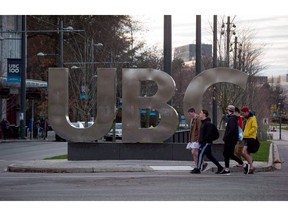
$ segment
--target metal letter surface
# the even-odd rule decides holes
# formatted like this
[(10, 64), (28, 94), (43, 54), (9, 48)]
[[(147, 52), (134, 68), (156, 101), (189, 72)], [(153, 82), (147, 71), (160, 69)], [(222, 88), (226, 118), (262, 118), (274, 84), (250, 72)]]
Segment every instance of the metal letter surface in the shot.
[(49, 122), (55, 132), (63, 138), (69, 141), (80, 142), (87, 142), (94, 141), (102, 137), (109, 132), (116, 114), (115, 104), (116, 105), (115, 95), (116, 81), (115, 83), (116, 73), (116, 69), (112, 68), (106, 69), (98, 69), (97, 72), (98, 77), (97, 80), (97, 116), (93, 126), (86, 128), (76, 128), (70, 123), (68, 109), (69, 107), (68, 102), (69, 98), (68, 87), (68, 77), (69, 73), (67, 68), (49, 68), (49, 77), (48, 100), (48, 116)]
[(245, 89), (248, 77), (247, 74), (239, 70), (226, 68), (227, 67), (219, 67), (217, 68), (209, 69), (202, 72), (195, 77), (193, 79), (189, 84), (186, 90), (183, 101), (183, 111), (188, 122), (190, 118), (187, 112), (189, 108), (194, 107), (197, 113), (201, 112), (202, 106), (202, 101), (203, 95), (208, 88), (212, 85), (217, 83), (224, 82), (231, 83), (239, 86), (244, 89)]
[[(122, 75), (123, 107), (122, 113), (123, 133), (122, 138), (123, 142), (160, 142), (164, 141), (173, 135), (177, 128), (178, 124), (178, 115), (175, 109), (166, 103), (173, 97), (175, 90), (175, 83), (171, 76), (164, 72), (152, 69), (123, 69)], [(140, 128), (140, 110), (144, 108), (151, 109), (156, 109), (159, 113), (161, 117), (161, 120), (157, 126), (153, 128)], [(142, 97), (140, 94), (141, 81), (145, 80), (151, 80), (155, 82), (159, 88), (156, 94), (150, 97)]]

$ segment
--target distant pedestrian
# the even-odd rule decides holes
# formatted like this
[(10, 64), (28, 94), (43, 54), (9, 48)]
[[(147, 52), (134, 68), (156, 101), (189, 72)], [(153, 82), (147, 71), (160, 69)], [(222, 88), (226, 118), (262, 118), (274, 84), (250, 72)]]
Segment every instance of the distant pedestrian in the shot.
[(258, 126), (256, 116), (251, 112), (247, 106), (243, 106), (241, 109), (241, 114), (245, 117), (246, 121), (244, 128), (243, 135), (244, 145), (243, 152), (242, 152), (244, 157), (248, 162), (244, 168), (244, 173), (247, 174), (253, 174), (255, 170), (255, 168), (253, 165), (253, 159), (251, 153), (250, 151), (249, 153), (249, 146), (254, 145), (256, 141), (256, 138)]
[(215, 133), (213, 128), (216, 127), (211, 123), (211, 119), (208, 116), (209, 114), (207, 110), (202, 110), (199, 116), (202, 122), (200, 130), (199, 141), (200, 146), (198, 154), (198, 163), (197, 168), (193, 169), (191, 173), (194, 174), (200, 174), (201, 172), (201, 168), (203, 159), (205, 155), (212, 162), (216, 165), (218, 169), (216, 173), (217, 174), (221, 173), (224, 169), (212, 154), (211, 147), (211, 146), (213, 142), (214, 133)]
[(234, 150), (236, 145), (238, 141), (238, 120), (236, 116), (234, 115), (235, 109), (236, 108), (232, 105), (228, 105), (227, 109), (228, 115), (228, 119), (225, 131), (223, 138), (224, 144), (224, 150), (223, 154), (225, 163), (225, 168), (220, 174), (230, 175), (229, 165), (230, 161), (230, 158), (238, 162), (238, 164), (242, 165), (243, 167), (243, 162), (241, 159), (234, 155)]
[(8, 137), (9, 129), (10, 124), (9, 121), (4, 118), (3, 118), (0, 124), (1, 124), (1, 129), (3, 134), (3, 138), (5, 141)]
[[(196, 112), (194, 108), (190, 108), (188, 111), (188, 113), (191, 117), (190, 126), (189, 143), (187, 145), (186, 149), (192, 150), (191, 151), (195, 165), (194, 169), (195, 168), (197, 168), (198, 164), (198, 153), (200, 145), (199, 144), (199, 139), (200, 131), (201, 121)], [(203, 171), (207, 168), (208, 164), (203, 160), (202, 166), (201, 170)]]

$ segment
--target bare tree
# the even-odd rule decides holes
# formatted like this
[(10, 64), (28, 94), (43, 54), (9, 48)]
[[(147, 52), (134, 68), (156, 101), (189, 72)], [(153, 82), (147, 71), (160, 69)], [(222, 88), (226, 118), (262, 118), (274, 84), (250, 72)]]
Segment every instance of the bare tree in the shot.
[[(256, 97), (256, 92), (258, 92), (259, 87), (257, 78), (255, 78), (258, 73), (262, 71), (265, 67), (261, 62), (261, 58), (263, 55), (265, 44), (257, 44), (253, 37), (255, 31), (243, 26), (238, 26), (236, 16), (232, 17), (233, 18), (223, 16), (218, 21), (218, 49), (218, 66), (234, 68), (242, 71), (249, 75), (246, 91), (234, 85), (225, 83), (221, 83), (211, 87), (216, 89), (216, 99), (221, 112), (219, 117), (224, 121), (226, 108), (229, 104), (233, 104), (236, 106), (248, 105), (252, 110), (256, 106), (254, 98)], [(211, 90), (207, 92), (213, 92)]]
[[(121, 68), (131, 66), (134, 55), (144, 44), (134, 42), (133, 32), (138, 30), (137, 22), (131, 20), (130, 16), (119, 15), (115, 16), (102, 15), (98, 16), (79, 15), (77, 16), (29, 16), (28, 21), (28, 30), (48, 29), (55, 30), (59, 29), (59, 20), (63, 20), (65, 27), (70, 26), (76, 29), (85, 31), (81, 33), (73, 32), (66, 32), (63, 35), (64, 56), (63, 54), (64, 66), (70, 68), (70, 83), (69, 87), (70, 97), (70, 108), (69, 113), (71, 121), (89, 121), (91, 116), (93, 116), (97, 113), (96, 106), (96, 89), (97, 68), (110, 67), (117, 67), (117, 77), (120, 85), (117, 85), (117, 97), (121, 97)], [(53, 33), (44, 32), (29, 34), (28, 39), (28, 44), (30, 44), (28, 51), (29, 60), (28, 71), (28, 77), (38, 79), (47, 80), (47, 75), (48, 67), (56, 66), (59, 53), (59, 36), (57, 32)], [(39, 60), (35, 54), (40, 51), (51, 54), (55, 54), (49, 58)], [(102, 44), (104, 46), (95, 46), (98, 45)]]

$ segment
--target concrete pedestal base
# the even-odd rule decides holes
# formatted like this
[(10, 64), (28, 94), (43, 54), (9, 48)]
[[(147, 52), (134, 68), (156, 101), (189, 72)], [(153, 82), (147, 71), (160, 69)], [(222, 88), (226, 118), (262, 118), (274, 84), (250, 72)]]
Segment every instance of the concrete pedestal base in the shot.
[[(115, 143), (111, 142), (95, 143), (74, 143), (70, 142), (68, 145), (68, 160), (167, 160), (188, 161), (193, 161), (191, 151), (186, 149), (186, 143)], [(212, 148), (212, 152), (216, 159), (223, 161), (223, 144), (213, 144)]]

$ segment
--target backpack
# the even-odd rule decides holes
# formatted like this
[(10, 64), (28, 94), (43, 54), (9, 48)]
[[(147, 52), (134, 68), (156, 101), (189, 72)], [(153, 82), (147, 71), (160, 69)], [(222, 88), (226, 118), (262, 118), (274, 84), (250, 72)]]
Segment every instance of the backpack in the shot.
[(239, 125), (238, 128), (238, 141), (242, 141), (243, 139), (243, 131), (241, 127)]
[(220, 135), (218, 130), (216, 126), (215, 125), (211, 123), (210, 126), (211, 124), (211, 132), (212, 130), (211, 137), (213, 141), (214, 141), (218, 139)]

